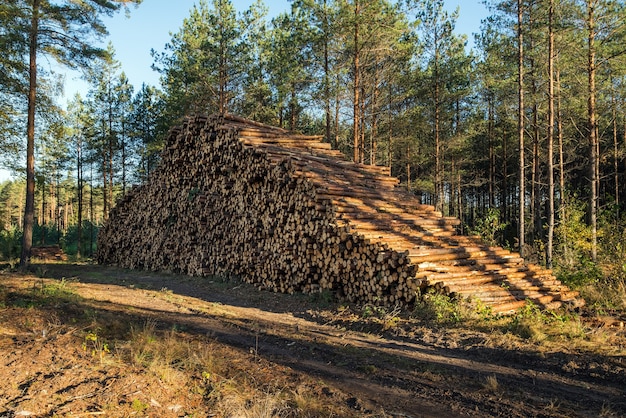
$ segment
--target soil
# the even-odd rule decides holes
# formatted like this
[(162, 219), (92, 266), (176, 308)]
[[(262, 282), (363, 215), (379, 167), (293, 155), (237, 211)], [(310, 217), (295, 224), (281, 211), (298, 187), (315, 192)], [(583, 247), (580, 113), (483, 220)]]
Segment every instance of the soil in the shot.
[[(397, 311), (342, 305), (326, 295), (286, 295), (264, 292), (239, 281), (190, 277), (161, 273), (138, 272), (85, 264), (44, 264), (33, 266), (37, 274), (0, 273), (0, 417), (34, 416), (181, 417), (227, 416), (426, 417), (571, 417), (626, 416), (626, 337), (624, 328), (585, 323), (581, 329), (601, 342), (583, 346), (564, 338), (548, 345), (510, 335), (485, 320), (481, 326), (447, 325), (416, 319)], [(202, 370), (192, 370), (184, 378), (171, 371), (184, 369), (171, 364), (160, 369), (146, 367), (132, 353), (132, 331), (145, 328), (185, 343), (199, 354), (210, 350), (211, 359), (223, 365), (220, 377)], [(259, 393), (272, 405), (260, 413)], [(228, 397), (240, 399), (239, 407), (228, 409)], [(65, 289), (51, 298), (45, 289)], [(228, 391), (227, 382), (240, 382)], [(247, 398), (246, 388), (256, 391)]]

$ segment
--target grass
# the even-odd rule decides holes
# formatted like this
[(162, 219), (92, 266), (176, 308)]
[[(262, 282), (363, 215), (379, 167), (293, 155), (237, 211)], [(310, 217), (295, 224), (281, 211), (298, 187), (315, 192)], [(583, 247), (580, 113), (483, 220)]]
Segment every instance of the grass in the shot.
[[(303, 384), (291, 389), (290, 382), (281, 380), (268, 363), (258, 358), (252, 359), (253, 354), (241, 352), (233, 357), (232, 349), (222, 346), (207, 338), (194, 337), (174, 330), (161, 330), (155, 321), (147, 321), (141, 326), (131, 326), (129, 339), (119, 350), (124, 361), (149, 372), (158, 377), (165, 384), (182, 388), (189, 387), (195, 394), (200, 394), (213, 410), (220, 411), (220, 416), (256, 417), (327, 416), (341, 416), (342, 412), (321, 400)], [(296, 411), (308, 411), (304, 416)]]
[(585, 285), (580, 288), (581, 293), (587, 302), (587, 304), (600, 314), (604, 314), (609, 311), (626, 311), (626, 279), (621, 278), (608, 282), (603, 282)]
[(487, 376), (483, 384), (484, 389), (491, 392), (495, 393), (498, 391), (499, 385), (496, 375), (490, 375), (488, 376)]

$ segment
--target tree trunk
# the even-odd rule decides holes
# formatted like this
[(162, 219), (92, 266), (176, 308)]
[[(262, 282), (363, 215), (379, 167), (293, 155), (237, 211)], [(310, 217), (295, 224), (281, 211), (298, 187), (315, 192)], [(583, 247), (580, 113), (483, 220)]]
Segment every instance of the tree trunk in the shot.
[(291, 89), (290, 96), (291, 94), (290, 103), (290, 113), (289, 130), (294, 131), (296, 128), (297, 119), (296, 116), (296, 87), (295, 83), (291, 83)]
[(554, 1), (550, 0), (549, 9), (549, 34), (548, 57), (548, 79), (549, 83), (548, 88), (549, 92), (547, 136), (548, 160), (548, 236), (546, 250), (546, 264), (548, 268), (552, 268), (553, 242), (555, 223), (555, 208), (554, 161), (553, 153), (555, 112), (554, 107), (554, 33), (553, 29), (554, 19)]
[(502, 205), (504, 205), (503, 218), (505, 223), (509, 222), (511, 218), (511, 203), (509, 197), (508, 169), (508, 135), (505, 128), (503, 126), (502, 130), (503, 154), (502, 159), (503, 163), (502, 174)]
[(489, 207), (491, 208), (495, 207), (495, 189), (494, 185), (495, 179), (495, 163), (494, 140), (495, 135), (494, 132), (494, 101), (493, 96), (490, 91), (488, 98), (488, 134), (487, 132), (488, 140), (489, 166)]
[(124, 196), (126, 191), (126, 163), (127, 165), (126, 156), (126, 140), (125, 123), (124, 116), (122, 120), (121, 145), (122, 159), (121, 163), (122, 173), (122, 196)]
[(337, 91), (335, 97), (335, 108), (334, 129), (334, 141), (338, 149), (339, 143), (339, 118), (340, 104), (340, 100), (339, 91)]
[(94, 192), (93, 183), (93, 164), (90, 164), (90, 203), (89, 201), (90, 207), (90, 241), (89, 254), (90, 258), (93, 254), (94, 234), (94, 201), (93, 190)]
[(353, 69), (354, 73), (353, 98), (353, 138), (354, 154), (353, 158), (355, 163), (360, 162), (360, 134), (359, 130), (360, 120), (359, 114), (360, 110), (360, 77), (359, 36), (360, 4), (360, 0), (355, 0), (354, 11), (354, 16), (355, 20), (354, 25), (354, 46)]
[(519, 250), (520, 256), (524, 257), (525, 235), (525, 164), (524, 149), (525, 145), (524, 140), (524, 69), (523, 62), (524, 58), (523, 49), (523, 32), (522, 28), (523, 22), (523, 13), (522, 0), (517, 0), (518, 26), (517, 30), (518, 44), (518, 127), (519, 149), (519, 222), (518, 228), (519, 238)]
[(529, 68), (532, 107), (532, 156), (530, 213), (532, 229), (531, 234), (532, 243), (542, 239), (542, 202), (540, 159), (540, 154), (541, 148), (540, 144), (541, 136), (539, 123), (538, 86), (537, 65), (532, 53), (535, 49), (535, 38), (531, 28), (535, 25), (532, 4), (528, 7), (529, 15), (529, 20), (528, 24), (530, 29), (528, 38), (529, 46), (531, 53), (529, 57)]
[(407, 144), (406, 165), (407, 186), (407, 190), (411, 191), (411, 177), (410, 148), (410, 144)]
[(590, 224), (592, 232), (592, 259), (595, 263), (597, 259), (597, 219), (598, 197), (598, 168), (599, 164), (598, 147), (596, 105), (596, 86), (595, 82), (596, 70), (596, 61), (595, 40), (596, 34), (594, 0), (587, 0), (587, 18), (588, 42), (588, 64), (587, 68), (588, 76), (588, 121), (589, 129), (590, 165), (589, 169), (590, 181), (590, 198), (589, 202)]
[(376, 165), (377, 161), (377, 141), (378, 119), (378, 105), (379, 89), (378, 84), (379, 72), (379, 68), (377, 64), (375, 71), (375, 75), (374, 79), (372, 101), (371, 105), (372, 119), (372, 124), (370, 138), (370, 165)]
[(20, 259), (20, 270), (24, 271), (29, 267), (33, 236), (34, 216), (35, 172), (34, 150), (35, 130), (36, 95), (37, 87), (37, 59), (39, 15), (40, 0), (33, 0), (32, 5), (32, 13), (29, 46), (29, 84), (28, 105), (27, 128), (27, 153), (26, 176), (26, 202), (24, 211), (23, 232), (22, 247)]
[(359, 143), (360, 147), (359, 152), (359, 163), (365, 164), (365, 147), (366, 115), (366, 108), (365, 97), (366, 97), (363, 79), (361, 76), (361, 91), (360, 95), (359, 128), (360, 136)]
[(324, 89), (325, 111), (325, 132), (326, 140), (331, 143), (334, 149), (336, 149), (337, 145), (336, 141), (333, 141), (331, 137), (331, 116), (330, 79), (329, 38), (329, 28), (328, 15), (327, 0), (324, 0), (323, 6), (324, 10), (323, 15), (324, 23), (323, 21), (324, 42), (323, 46), (324, 64)]
[[(113, 206), (113, 188), (114, 180), (113, 182), (114, 172), (113, 166), (114, 150), (115, 146), (114, 142), (115, 138), (113, 132), (112, 125), (109, 129), (108, 152), (107, 170), (108, 174), (108, 194), (104, 197), (107, 201), (108, 211), (110, 212)], [(108, 212), (105, 215), (105, 219), (108, 219)], [(111, 118), (110, 124), (112, 124), (112, 120)]]
[(537, 93), (536, 84), (536, 79), (532, 79), (532, 98), (533, 102), (532, 143), (532, 159), (531, 182), (531, 206), (530, 210), (532, 230), (531, 233), (531, 239), (536, 240), (540, 240), (542, 231), (541, 208), (541, 192), (540, 183), (541, 179), (540, 166), (540, 134), (539, 129), (538, 106), (536, 102)]
[(38, 223), (40, 227), (40, 245), (45, 245), (46, 235), (46, 227), (45, 229), (46, 223), (46, 193), (45, 180), (42, 176), (41, 193), (41, 211), (39, 216)]
[(560, 76), (560, 71), (557, 67), (556, 72), (556, 82), (557, 92), (556, 103), (557, 111), (556, 109), (557, 122), (558, 136), (559, 158), (559, 177), (560, 199), (560, 206), (563, 206), (566, 202), (565, 178), (564, 157), (564, 141), (562, 120), (563, 120), (561, 109), (561, 99)]
[(619, 201), (620, 203), (619, 194), (619, 152), (618, 133), (617, 131), (618, 127), (617, 118), (618, 120), (617, 111), (617, 100), (615, 96), (615, 90), (612, 93), (612, 113), (613, 143), (613, 147), (614, 159), (613, 157), (614, 179), (615, 205), (618, 212), (618, 219), (619, 217)]
[(76, 255), (77, 259), (80, 259), (82, 254), (82, 223), (83, 201), (83, 193), (82, 170), (82, 145), (79, 139), (77, 146), (77, 190), (78, 208), (77, 241), (77, 253)]
[(435, 197), (435, 206), (438, 211), (443, 211), (442, 198), (442, 163), (440, 137), (440, 123), (441, 115), (440, 94), (439, 65), (439, 53), (438, 36), (435, 32), (434, 39), (435, 44), (434, 47), (435, 51), (434, 66), (434, 80), (435, 84), (434, 89), (434, 109), (435, 113), (434, 120), (435, 158), (435, 177), (434, 181)]
[(392, 96), (390, 93), (389, 96), (388, 121), (388, 139), (387, 160), (387, 164), (390, 169), (390, 174), (392, 175), (393, 148), (393, 126), (392, 119), (393, 121), (392, 106)]

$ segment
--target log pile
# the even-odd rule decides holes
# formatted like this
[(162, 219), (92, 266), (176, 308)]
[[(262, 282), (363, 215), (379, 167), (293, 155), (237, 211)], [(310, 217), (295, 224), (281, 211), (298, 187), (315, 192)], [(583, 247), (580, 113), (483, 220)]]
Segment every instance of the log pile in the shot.
[(228, 114), (187, 118), (182, 126), (171, 130), (158, 168), (146, 183), (133, 189), (116, 206), (98, 236), (98, 262), (136, 269), (163, 270), (198, 276), (235, 275), (263, 289), (284, 293), (332, 291), (349, 302), (411, 306), (417, 295), (430, 288), (452, 295), (477, 297), (497, 312), (507, 312), (522, 306), (527, 297), (544, 307), (555, 307), (564, 302), (581, 304), (577, 294), (568, 290), (546, 270), (526, 264), (518, 255), (503, 249), (484, 246), (477, 237), (460, 236), (456, 232), (457, 219), (445, 217), (398, 186), (399, 180), (389, 176), (389, 168), (356, 164), (347, 161), (318, 136), (304, 136)]
[(67, 261), (67, 256), (61, 248), (57, 245), (49, 245), (47, 246), (39, 246), (31, 248), (31, 258), (36, 259), (43, 261)]

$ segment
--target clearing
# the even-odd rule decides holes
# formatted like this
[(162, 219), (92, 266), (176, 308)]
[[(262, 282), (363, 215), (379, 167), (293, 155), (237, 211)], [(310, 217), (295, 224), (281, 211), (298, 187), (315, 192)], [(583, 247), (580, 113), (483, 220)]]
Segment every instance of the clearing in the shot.
[(416, 319), (396, 311), (367, 306), (360, 307), (333, 302), (327, 295), (287, 295), (263, 292), (236, 280), (197, 278), (161, 273), (139, 272), (85, 264), (34, 264), (37, 274), (27, 275), (5, 272), (0, 277), (0, 417), (140, 416), (147, 417), (425, 417), (490, 416), (513, 417), (571, 417), (626, 416), (626, 335), (624, 328), (583, 316), (551, 319), (552, 336), (536, 325), (546, 318), (536, 313), (514, 319), (491, 318), (457, 322)]

